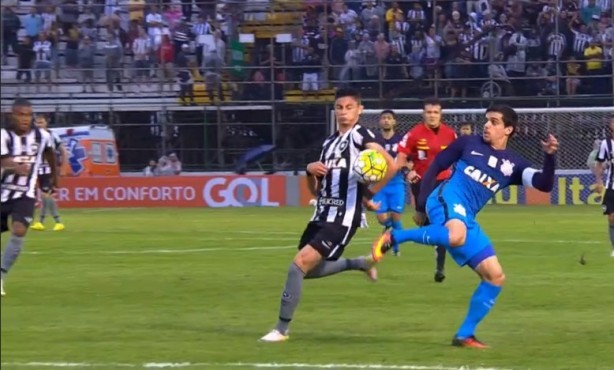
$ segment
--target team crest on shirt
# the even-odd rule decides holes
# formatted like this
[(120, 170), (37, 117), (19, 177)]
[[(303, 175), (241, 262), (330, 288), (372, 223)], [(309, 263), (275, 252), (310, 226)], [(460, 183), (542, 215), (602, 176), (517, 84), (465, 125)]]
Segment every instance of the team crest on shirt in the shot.
[(503, 158), (500, 168), (501, 171), (504, 176), (508, 177), (512, 175), (515, 164), (508, 160), (504, 159)]
[(348, 140), (345, 140), (340, 142), (338, 148), (339, 152), (342, 152), (347, 148), (348, 144)]
[(30, 146), (29, 155), (32, 156), (36, 156), (38, 154), (39, 148), (39, 144), (37, 143), (32, 143)]

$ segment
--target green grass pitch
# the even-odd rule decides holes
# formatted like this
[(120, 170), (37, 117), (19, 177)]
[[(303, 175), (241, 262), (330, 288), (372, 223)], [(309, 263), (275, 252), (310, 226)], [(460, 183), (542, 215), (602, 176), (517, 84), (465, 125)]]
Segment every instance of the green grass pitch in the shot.
[[(429, 248), (405, 243), (401, 257), (388, 256), (379, 266), (380, 280), (373, 285), (358, 271), (323, 279), (306, 281), (303, 298), (292, 325), (290, 342), (266, 345), (257, 341), (276, 321), (281, 290), (298, 238), (313, 210), (306, 208), (75, 210), (62, 212), (67, 231), (29, 232), (24, 253), (9, 276), (1, 308), (1, 357), (3, 370), (46, 369), (69, 365), (71, 369), (175, 368), (198, 369), (421, 369), (425, 370), (469, 368), (520, 369), (614, 369), (614, 258), (610, 258), (606, 222), (598, 207), (488, 207), (478, 218), (494, 242), (508, 279), (495, 308), (479, 328), (478, 336), (494, 348), (485, 351), (453, 348), (448, 344), (466, 312), (467, 303), (478, 281), (470, 269), (461, 269), (448, 259), (447, 278), (443, 285), (432, 282), (434, 252)], [(371, 242), (381, 229), (370, 214), (370, 229), (360, 230), (344, 255), (349, 257), (369, 253)], [(583, 253), (587, 264), (578, 263)]]

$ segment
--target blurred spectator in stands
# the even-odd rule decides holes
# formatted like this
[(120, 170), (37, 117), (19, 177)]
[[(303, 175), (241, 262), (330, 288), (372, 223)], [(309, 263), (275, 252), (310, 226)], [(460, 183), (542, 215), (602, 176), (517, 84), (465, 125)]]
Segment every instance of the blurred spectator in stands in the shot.
[(80, 30), (80, 34), (82, 35), (82, 38), (88, 37), (93, 42), (94, 46), (98, 39), (98, 31), (96, 26), (95, 25), (95, 20), (90, 19), (86, 19), (82, 26)]
[(426, 19), (426, 15), (420, 2), (413, 3), (413, 8), (408, 11), (407, 16), (407, 20), (411, 29), (407, 30), (412, 33), (419, 30), (424, 30), (427, 22)]
[(195, 51), (197, 62), (200, 69), (203, 64), (203, 62), (204, 50), (203, 52), (204, 44), (204, 40), (201, 36), (213, 34), (213, 28), (210, 22), (210, 20), (203, 15), (199, 13), (196, 24), (193, 24), (191, 32), (194, 36), (197, 45)]
[(77, 17), (77, 22), (79, 25), (83, 25), (87, 20), (91, 20), (93, 25), (96, 22), (97, 18), (96, 14), (93, 13), (92, 10), (91, 6), (85, 6), (83, 12), (79, 14), (78, 19)]
[(161, 30), (163, 27), (163, 21), (162, 14), (160, 13), (157, 5), (150, 5), (150, 11), (146, 17), (146, 27), (151, 40), (152, 46), (160, 43), (155, 39), (161, 34)]
[(362, 63), (364, 67), (364, 77), (369, 80), (373, 80), (377, 79), (378, 75), (378, 61), (376, 56), (375, 45), (371, 40), (368, 33), (363, 33), (362, 38), (358, 46), (358, 49), (361, 55)]
[[(500, 86), (502, 95), (505, 96), (509, 96), (514, 94), (514, 90), (512, 84), (506, 71), (502, 63), (504, 58), (503, 53), (499, 53), (499, 54), (495, 56), (492, 63), (488, 66), (489, 77)], [(529, 81), (529, 84), (532, 84), (532, 81)], [(528, 76), (528, 72), (527, 70), (527, 78)]]
[(189, 43), (192, 38), (191, 28), (186, 19), (181, 19), (177, 24), (173, 33), (173, 40), (175, 52), (177, 54), (182, 51), (182, 45)]
[(129, 9), (129, 17), (130, 21), (137, 21), (139, 25), (143, 24), (145, 18), (145, 14), (144, 12), (146, 3), (145, 0), (129, 0), (128, 11)]
[(52, 48), (54, 47), (45, 32), (41, 32), (38, 38), (33, 45), (33, 50), (36, 56), (35, 60), (34, 70), (37, 93), (39, 90), (39, 84), (42, 76), (48, 83), (48, 91), (51, 91), (52, 85), (51, 73), (52, 67)]
[(386, 11), (385, 15), (386, 27), (386, 32), (388, 32), (392, 29), (393, 29), (397, 20), (397, 16), (399, 15), (403, 16), (403, 12), (400, 8), (398, 2), (393, 2), (390, 8)]
[(318, 96), (321, 85), (319, 78), (322, 66), (322, 62), (320, 57), (313, 47), (309, 47), (305, 56), (302, 62), (302, 67), (300, 70), (302, 73), (302, 89), (303, 95), (305, 98), (307, 93), (312, 91), (315, 92), (316, 97)]
[(361, 70), (363, 62), (363, 57), (360, 51), (358, 50), (356, 41), (353, 40), (349, 42), (349, 48), (346, 52), (345, 57), (345, 64), (341, 72), (340, 79), (341, 84), (345, 86), (350, 85), (354, 83), (354, 81), (358, 81), (362, 79), (362, 75)]
[(526, 49), (528, 44), (527, 39), (520, 30), (518, 30), (509, 38), (507, 54), (508, 52), (506, 71), (511, 80), (515, 93), (522, 96), (526, 94), (524, 86), (527, 85), (524, 78), (526, 75)]
[(584, 58), (586, 61), (586, 72), (589, 77), (588, 82), (592, 88), (592, 92), (599, 94), (603, 92), (603, 82), (607, 82), (606, 77), (605, 79), (603, 68), (603, 61), (605, 57), (603, 53), (603, 49), (599, 46), (599, 41), (595, 38), (590, 40), (589, 46), (584, 50)]
[(67, 37), (66, 44), (64, 52), (65, 63), (66, 67), (71, 69), (76, 68), (79, 64), (79, 59), (78, 52), (81, 41), (81, 36), (76, 24), (70, 24), (69, 28), (67, 32)]
[(13, 53), (17, 55), (18, 49), (18, 32), (21, 27), (21, 22), (19, 18), (15, 13), (12, 7), (6, 7), (2, 13), (2, 64), (5, 65), (7, 64), (9, 47), (11, 48)]
[(566, 73), (565, 84), (565, 94), (572, 96), (577, 94), (577, 88), (581, 85), (582, 81), (580, 78), (581, 76), (581, 65), (578, 61), (574, 56), (570, 56), (566, 63), (566, 67), (565, 69)]
[(133, 63), (134, 70), (133, 73), (133, 77), (137, 84), (137, 89), (140, 89), (140, 84), (144, 84), (148, 81), (150, 64), (149, 60), (151, 53), (151, 41), (145, 30), (140, 26), (138, 27), (139, 35), (132, 43)]
[(212, 51), (205, 57), (204, 64), (204, 77), (206, 89), (211, 103), (215, 102), (214, 92), (216, 91), (220, 102), (224, 100), (222, 81), (222, 77), (224, 62), (217, 53), (216, 51)]
[(115, 83), (118, 91), (123, 91), (122, 82), (121, 83), (122, 70), (123, 48), (114, 32), (110, 32), (107, 36), (108, 41), (104, 45), (106, 75), (106, 81), (109, 92), (114, 92), (113, 86)]
[(411, 53), (408, 55), (408, 59), (410, 71), (410, 76), (419, 83), (424, 79), (425, 75), (424, 61), (425, 57), (425, 49), (417, 45), (413, 45)]
[(80, 14), (79, 5), (76, 0), (64, 0), (60, 7), (60, 11), (59, 22), (64, 33), (67, 34), (72, 27), (78, 23), (78, 18)]
[(150, 160), (147, 166), (144, 168), (143, 173), (144, 176), (147, 177), (159, 176), (160, 175), (160, 171), (158, 166), (158, 162), (154, 160)]
[(94, 87), (94, 78), (95, 62), (96, 48), (92, 39), (88, 36), (84, 36), (78, 52), (78, 58), (79, 66), (81, 69), (81, 81), (80, 81), (83, 85), (83, 92), (86, 93), (86, 87), (89, 85), (92, 93), (95, 92)]
[(460, 134), (460, 136), (465, 136), (472, 135), (472, 126), (473, 126), (471, 122), (466, 122), (462, 123), (459, 130)]
[(17, 73), (16, 78), (19, 83), (18, 86), (18, 91), (20, 91), (22, 86), (21, 82), (23, 77), (25, 77), (23, 81), (25, 85), (27, 92), (29, 89), (29, 85), (32, 79), (31, 71), (35, 57), (35, 54), (33, 50), (33, 44), (31, 38), (26, 36), (22, 40), (18, 46), (17, 53)]
[(169, 30), (174, 31), (176, 27), (182, 19), (183, 15), (182, 11), (180, 6), (174, 4), (166, 5), (166, 10), (163, 14), (163, 20), (168, 26)]
[(328, 56), (329, 62), (332, 68), (332, 74), (331, 79), (335, 80), (339, 80), (341, 76), (342, 71), (346, 63), (346, 54), (349, 48), (348, 41), (344, 37), (342, 28), (337, 28), (334, 37), (330, 41), (329, 54)]
[(45, 31), (50, 31), (53, 24), (57, 22), (57, 15), (55, 7), (51, 5), (46, 5), (48, 6), (45, 6), (44, 10), (41, 16), (42, 16), (43, 21), (42, 30)]
[(37, 39), (39, 35), (43, 28), (43, 20), (41, 16), (37, 12), (36, 7), (31, 7), (29, 15), (23, 18), (23, 25), (25, 30), (26, 36), (30, 37), (33, 40)]
[[(159, 75), (158, 77), (162, 83), (166, 82), (169, 86), (169, 91), (172, 91), (172, 86), (174, 77), (174, 65), (175, 55), (174, 46), (171, 41), (170, 36), (166, 34), (162, 36), (162, 42), (160, 46), (159, 50), (157, 54), (160, 65)], [(162, 89), (164, 89), (164, 85), (162, 85)]]
[(581, 18), (584, 24), (589, 25), (592, 21), (594, 16), (599, 17), (603, 9), (597, 4), (596, 0), (583, 0), (582, 3), (583, 4), (580, 13)]
[(187, 55), (190, 47), (187, 43), (180, 46), (181, 50), (176, 56), (175, 65), (177, 72), (177, 77), (180, 88), (180, 92), (179, 96), (183, 103), (193, 105), (195, 105), (194, 92), (193, 87), (194, 82), (192, 72), (192, 68), (195, 64), (190, 61)]
[(397, 96), (402, 85), (401, 80), (409, 78), (405, 59), (401, 55), (397, 47), (395, 46), (391, 46), (390, 53), (385, 61), (385, 65), (383, 79), (386, 80), (384, 94), (388, 98), (392, 98)]

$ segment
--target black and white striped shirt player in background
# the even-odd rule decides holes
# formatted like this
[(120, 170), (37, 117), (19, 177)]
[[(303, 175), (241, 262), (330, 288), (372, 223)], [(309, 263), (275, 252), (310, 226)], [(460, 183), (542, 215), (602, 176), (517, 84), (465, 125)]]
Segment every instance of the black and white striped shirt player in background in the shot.
[[(317, 197), (316, 209), (301, 237), (298, 247), (299, 251), (290, 265), (281, 299), (278, 323), (274, 329), (260, 339), (265, 342), (280, 342), (288, 339), (288, 327), (302, 295), (303, 280), (323, 277), (349, 270), (363, 270), (372, 281), (377, 280), (377, 272), (370, 256), (351, 259), (341, 258), (344, 249), (360, 226), (363, 206), (370, 210), (377, 210), (378, 206), (370, 200), (373, 194), (380, 190), (396, 172), (396, 167), (392, 158), (375, 140), (375, 134), (358, 123), (363, 109), (360, 94), (352, 90), (339, 90), (336, 95), (334, 110), (339, 129), (324, 141), (322, 150), (319, 160), (308, 165), (307, 170), (310, 192)], [(386, 159), (388, 170), (385, 178), (370, 189), (360, 183), (352, 170), (352, 164), (360, 152), (366, 149), (374, 149), (381, 153)]]
[[(602, 139), (596, 159), (597, 162), (594, 171), (596, 178), (595, 190), (599, 193), (603, 194), (603, 200), (602, 205), (604, 213), (608, 218), (609, 230), (609, 234), (612, 247), (611, 257), (614, 257), (614, 115), (610, 121), (610, 138)], [(605, 186), (603, 181), (605, 168), (605, 177), (606, 179)], [(605, 193), (602, 192), (605, 187)]]
[(25, 99), (18, 98), (13, 102), (11, 118), (11, 126), (7, 129), (0, 129), (0, 171), (1, 175), (0, 188), (0, 212), (1, 216), (0, 229), (1, 234), (9, 230), (8, 220), (11, 216), (11, 235), (8, 239), (1, 263), (1, 295), (4, 296), (4, 281), (8, 272), (15, 262), (21, 252), (27, 230), (33, 219), (35, 205), (38, 174), (39, 168), (45, 159), (52, 166), (51, 186), (57, 186), (57, 170), (55, 153), (51, 145), (51, 139), (48, 132), (37, 128), (32, 123), (33, 116), (31, 103)]
[[(52, 231), (61, 231), (65, 229), (64, 225), (61, 221), (59, 216), (57, 203), (53, 196), (55, 190), (52, 184), (52, 171), (51, 166), (45, 160), (39, 168), (38, 175), (38, 181), (42, 204), (39, 221), (35, 222), (31, 225), (31, 230), (41, 231), (45, 230), (44, 222), (47, 213), (51, 213), (55, 223)], [(49, 133), (51, 138), (51, 144), (54, 150), (56, 157), (56, 164), (59, 168), (68, 157), (66, 150), (60, 138), (48, 129), (48, 121), (46, 115), (36, 115), (35, 122), (36, 127)]]

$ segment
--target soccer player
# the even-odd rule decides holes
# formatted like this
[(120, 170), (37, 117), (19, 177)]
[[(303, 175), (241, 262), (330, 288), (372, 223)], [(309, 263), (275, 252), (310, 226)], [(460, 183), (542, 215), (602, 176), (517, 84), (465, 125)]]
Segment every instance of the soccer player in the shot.
[(605, 193), (603, 197), (602, 205), (604, 214), (608, 216), (609, 231), (609, 235), (612, 247), (611, 257), (614, 257), (614, 167), (614, 117), (612, 117), (610, 123), (610, 138), (601, 141), (593, 170), (596, 178), (595, 190), (600, 193), (603, 193), (604, 187), (603, 179), (604, 167), (606, 167), (606, 174)]
[[(394, 242), (399, 243), (410, 241), (421, 244), (445, 246), (455, 261), (461, 266), (467, 265), (475, 271), (481, 280), (470, 301), (467, 316), (452, 340), (454, 346), (488, 348), (485, 344), (475, 338), (476, 327), (492, 309), (504, 283), (505, 275), (489, 239), (476, 221), (476, 215), (498, 191), (512, 185), (532, 187), (544, 192), (549, 192), (553, 189), (555, 168), (555, 153), (558, 149), (558, 141), (551, 134), (542, 144), (545, 154), (542, 171), (531, 168), (526, 160), (507, 148), (508, 141), (516, 129), (518, 120), (517, 114), (510, 106), (492, 106), (487, 110), (483, 136), (462, 136), (439, 154), (425, 175), (418, 200), (418, 211), (426, 210), (431, 225), (402, 231), (393, 230), (382, 235), (373, 245), (373, 261), (379, 261)], [(448, 168), (456, 163), (455, 171), (450, 179), (440, 184), (433, 191), (438, 173)]]
[[(266, 342), (280, 342), (288, 339), (288, 328), (302, 295), (303, 280), (328, 276), (348, 270), (365, 271), (371, 280), (376, 280), (377, 274), (371, 256), (352, 259), (341, 258), (345, 248), (360, 225), (364, 198), (365, 206), (371, 210), (377, 210), (376, 204), (365, 198), (380, 190), (395, 173), (394, 159), (375, 141), (375, 134), (358, 123), (363, 108), (359, 93), (353, 90), (341, 90), (337, 92), (334, 108), (339, 130), (324, 141), (319, 161), (310, 163), (307, 167), (307, 172), (312, 181), (309, 182), (311, 192), (317, 195), (317, 207), (300, 240), (297, 253), (289, 267), (286, 282), (282, 293), (278, 322), (274, 329), (259, 340)], [(360, 152), (366, 149), (374, 149), (383, 154), (389, 167), (383, 180), (375, 185), (371, 192), (358, 181), (358, 177), (352, 170), (351, 166)]]
[(7, 243), (1, 263), (1, 278), (0, 285), (1, 295), (5, 296), (4, 281), (9, 271), (16, 261), (22, 249), (27, 229), (34, 216), (38, 171), (44, 160), (52, 166), (51, 186), (57, 186), (57, 178), (56, 159), (49, 133), (32, 125), (32, 105), (28, 100), (19, 98), (13, 102), (11, 117), (12, 121), (11, 128), (0, 130), (0, 165), (1, 169), (0, 192), (0, 234), (9, 230), (8, 218), (11, 217), (11, 235)]
[[(455, 131), (441, 121), (442, 111), (441, 103), (435, 98), (425, 99), (423, 106), (423, 117), (424, 121), (413, 128), (404, 136), (399, 145), (397, 159), (397, 164), (401, 169), (407, 164), (409, 168), (414, 170), (407, 174), (407, 178), (411, 185), (411, 190), (416, 202), (420, 191), (421, 185), (421, 181), (437, 154), (453, 142), (457, 137)], [(443, 282), (445, 278), (445, 274), (444, 270), (445, 266), (446, 250), (443, 246), (436, 246), (436, 268), (434, 278), (434, 282)], [(448, 178), (451, 173), (451, 169), (447, 169), (438, 175), (437, 181), (442, 181)], [(428, 219), (423, 221), (428, 223)]]
[[(405, 182), (403, 172), (398, 172), (385, 187), (376, 194), (373, 199), (374, 203), (379, 203), (379, 208), (376, 212), (377, 218), (379, 223), (384, 226), (385, 230), (390, 228), (397, 229), (402, 229), (401, 216), (405, 208)], [(402, 138), (402, 136), (396, 133), (396, 116), (393, 110), (385, 110), (380, 113), (379, 121), (380, 133), (378, 140), (381, 146), (395, 159), (397, 153), (398, 145)], [(395, 255), (399, 255), (398, 245), (393, 245), (393, 251)]]
[[(66, 228), (61, 222), (58, 211), (58, 207), (56, 201), (53, 196), (55, 190), (51, 183), (51, 169), (49, 164), (45, 161), (39, 169), (39, 187), (42, 200), (42, 207), (39, 221), (34, 223), (31, 227), (32, 230), (45, 231), (44, 223), (47, 212), (50, 212), (55, 222), (53, 231), (61, 231)], [(48, 129), (48, 125), (47, 118), (43, 115), (37, 115), (35, 119), (35, 125), (41, 130), (47, 131), (51, 137), (54, 150), (59, 159), (57, 163), (58, 167), (67, 157), (67, 152), (60, 138)]]

